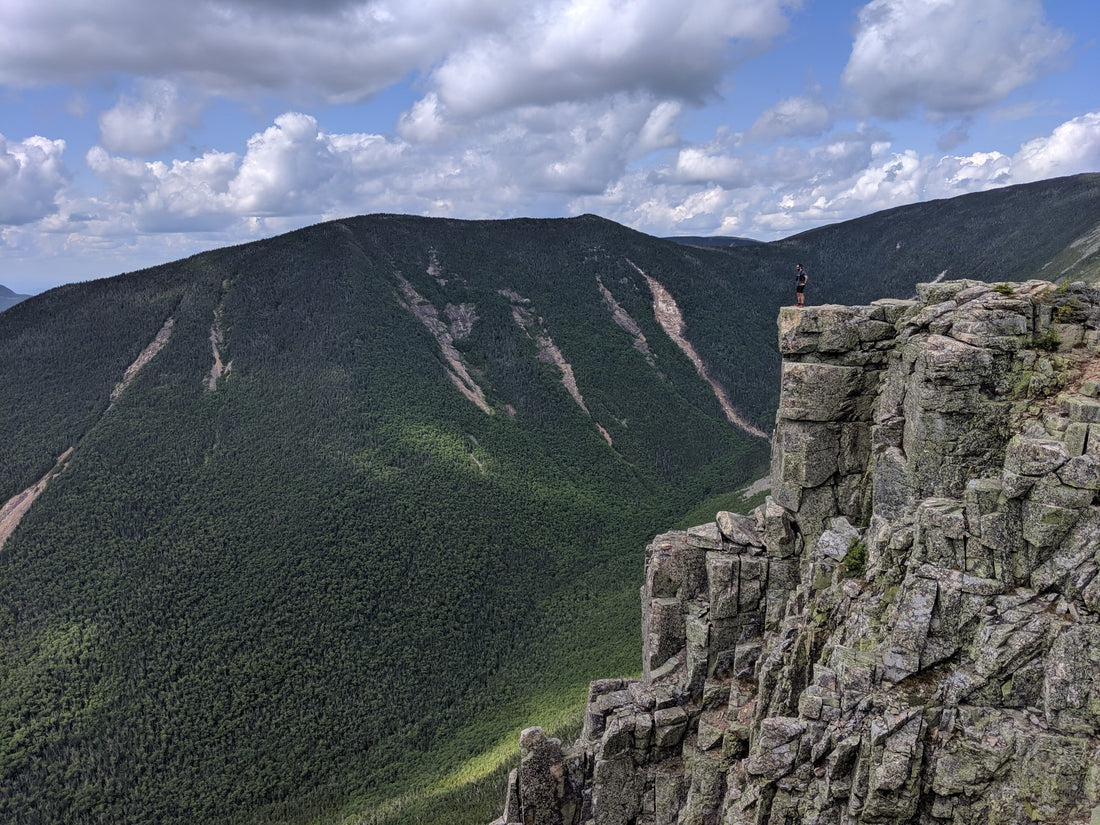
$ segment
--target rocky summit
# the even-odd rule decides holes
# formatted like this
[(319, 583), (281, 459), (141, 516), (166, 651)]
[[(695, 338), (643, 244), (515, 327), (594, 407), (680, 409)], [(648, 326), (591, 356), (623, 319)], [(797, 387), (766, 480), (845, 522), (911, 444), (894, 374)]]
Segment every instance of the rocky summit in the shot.
[(1100, 823), (1100, 575), (1100, 292), (1083, 284), (956, 282), (921, 284), (915, 300), (780, 310), (782, 386), (772, 450), (771, 497), (751, 514), (718, 513), (714, 523), (658, 536), (645, 551), (642, 678), (593, 682), (580, 740), (568, 747), (532, 727), (521, 733), (521, 765), (510, 775), (501, 825), (766, 825), (876, 823), (987, 825)]

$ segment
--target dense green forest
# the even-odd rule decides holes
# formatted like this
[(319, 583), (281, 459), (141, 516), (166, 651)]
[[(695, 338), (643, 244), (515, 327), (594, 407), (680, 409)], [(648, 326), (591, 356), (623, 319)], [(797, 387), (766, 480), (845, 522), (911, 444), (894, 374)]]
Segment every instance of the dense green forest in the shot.
[[(734, 492), (766, 471), (768, 444), (733, 427), (694, 367), (657, 324), (644, 271), (669, 289), (686, 320), (686, 335), (741, 414), (767, 431), (778, 399), (775, 312), (793, 298), (793, 263), (811, 266), (810, 303), (904, 296), (942, 272), (1011, 281), (1037, 276), (1094, 228), (1100, 185), (1095, 175), (891, 211), (771, 244), (708, 249), (655, 239), (599, 218), (476, 222), (378, 215), (332, 222), (144, 271), (52, 290), (0, 313), (0, 503), (32, 485), (72, 446), (72, 454), (0, 552), (0, 820), (27, 823), (485, 822), (492, 818), (517, 730), (535, 722), (568, 733), (589, 679), (637, 670), (642, 547), (656, 533), (739, 500)], [(172, 336), (112, 405), (112, 390), (169, 318)], [(432, 326), (450, 330), (451, 347), (483, 394), (485, 410), (465, 396)], [(568, 363), (586, 409), (572, 397), (543, 344), (549, 338)], [(613, 316), (601, 285), (646, 338), (648, 354)], [(411, 289), (434, 314), (430, 323), (415, 315)], [(211, 379), (215, 348), (229, 371)], [(1095, 263), (1079, 253), (1078, 275)]]

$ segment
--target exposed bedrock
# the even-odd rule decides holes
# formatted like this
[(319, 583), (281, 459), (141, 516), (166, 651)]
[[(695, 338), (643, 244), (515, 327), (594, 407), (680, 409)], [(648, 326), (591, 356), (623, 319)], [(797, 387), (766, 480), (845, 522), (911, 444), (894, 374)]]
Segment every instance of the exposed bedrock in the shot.
[(607, 679), (592, 683), (581, 739), (565, 747), (532, 728), (522, 734), (523, 763), (511, 777), (502, 823), (582, 825), (841, 825), (861, 823), (1097, 825), (1100, 821), (1100, 619), (1100, 292), (1081, 284), (1058, 287), (1044, 282), (991, 286), (970, 281), (921, 285), (916, 300), (781, 310), (782, 389), (772, 452), (771, 497), (751, 514), (718, 513), (714, 523), (658, 536), (645, 551), (642, 680)]

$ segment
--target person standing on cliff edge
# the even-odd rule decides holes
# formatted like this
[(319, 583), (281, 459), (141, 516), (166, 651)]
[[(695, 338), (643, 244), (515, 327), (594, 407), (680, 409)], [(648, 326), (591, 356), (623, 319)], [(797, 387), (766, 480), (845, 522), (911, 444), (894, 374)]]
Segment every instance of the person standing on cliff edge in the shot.
[(808, 280), (808, 274), (801, 264), (796, 264), (796, 306), (802, 308), (804, 304), (804, 292), (805, 286)]

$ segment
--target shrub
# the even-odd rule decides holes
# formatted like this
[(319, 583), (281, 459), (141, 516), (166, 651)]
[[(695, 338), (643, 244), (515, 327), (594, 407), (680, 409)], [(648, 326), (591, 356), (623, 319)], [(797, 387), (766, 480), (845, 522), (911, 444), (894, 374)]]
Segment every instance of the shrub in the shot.
[(867, 552), (867, 546), (865, 542), (857, 539), (853, 539), (850, 543), (846, 554), (842, 562), (842, 569), (845, 577), (853, 577), (858, 578), (863, 576), (866, 570)]

